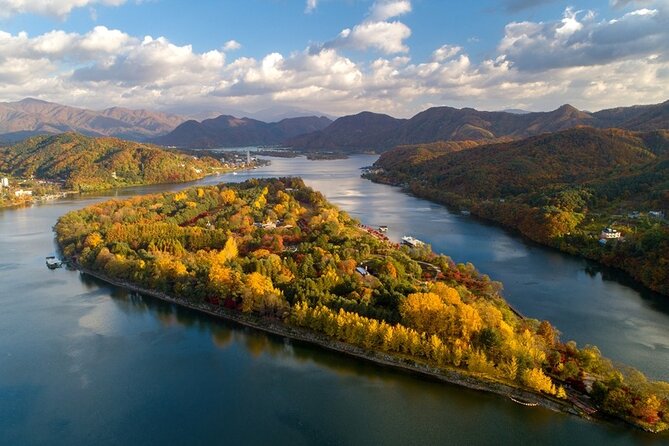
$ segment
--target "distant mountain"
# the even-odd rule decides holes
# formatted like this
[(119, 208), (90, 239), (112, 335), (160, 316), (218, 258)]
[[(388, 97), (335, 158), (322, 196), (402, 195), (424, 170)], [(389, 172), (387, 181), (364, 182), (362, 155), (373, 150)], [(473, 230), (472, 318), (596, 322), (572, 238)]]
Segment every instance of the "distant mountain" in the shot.
[(389, 148), (397, 145), (423, 143), (438, 141), (493, 140), (500, 138), (521, 138), (547, 132), (553, 132), (575, 127), (581, 125), (592, 125), (594, 120), (591, 116), (569, 105), (564, 105), (556, 110), (549, 112), (541, 112), (521, 114), (516, 114), (505, 112), (493, 112), (479, 111), (471, 108), (457, 109), (449, 107), (434, 107), (417, 114), (393, 132), (383, 136), (382, 147)]
[(337, 119), (336, 117), (323, 113), (311, 110), (288, 106), (275, 105), (255, 112), (244, 112), (243, 114), (227, 113), (232, 115), (245, 117), (269, 123), (281, 121), (285, 119), (300, 117), (320, 116), (324, 116), (331, 120)]
[(480, 111), (470, 108), (434, 107), (419, 113), (408, 120), (400, 120), (387, 116), (366, 112), (337, 119), (331, 126), (321, 131), (291, 139), (285, 143), (295, 148), (307, 151), (350, 151), (370, 149), (375, 150), (385, 150), (401, 145), (419, 144), (440, 141), (497, 141), (501, 139), (520, 139), (539, 134), (555, 132), (582, 126), (601, 128), (617, 127), (625, 129), (646, 131), (669, 128), (669, 101), (658, 105), (619, 108), (592, 113), (581, 111), (567, 104), (548, 112), (517, 113)]
[(284, 142), (288, 146), (307, 151), (348, 151), (371, 150), (394, 145), (394, 141), (386, 142), (390, 135), (399, 128), (407, 120), (394, 118), (388, 115), (369, 112), (363, 112), (355, 115), (339, 118), (326, 128), (320, 131), (290, 139)]
[(168, 133), (185, 120), (184, 118), (174, 115), (143, 110), (133, 110), (117, 107), (99, 111), (88, 110), (35, 99), (28, 98), (17, 102), (10, 102), (0, 103), (0, 140), (16, 140), (26, 136), (38, 134), (52, 134), (73, 131), (92, 136), (113, 136), (136, 140), (143, 140)]
[(300, 117), (319, 116), (324, 116), (332, 120), (336, 119), (336, 116), (321, 112), (297, 107), (280, 105), (269, 105), (260, 110), (254, 111), (242, 110), (244, 109), (217, 105), (196, 105), (176, 105), (167, 110), (181, 116), (186, 116), (190, 119), (201, 121), (208, 119), (213, 119), (219, 116), (224, 115), (253, 119), (268, 123), (277, 122), (286, 119)]
[(525, 114), (530, 113), (532, 112), (522, 109), (505, 109), (501, 111), (515, 114)]
[[(669, 129), (669, 101), (665, 101), (664, 103), (651, 105), (626, 107), (611, 109), (593, 113), (593, 116), (601, 122), (600, 126), (619, 127), (631, 130), (650, 131), (660, 129)], [(615, 125), (606, 125), (611, 123)]]
[(325, 117), (301, 117), (285, 119), (275, 123), (268, 123), (248, 118), (238, 118), (227, 115), (222, 115), (216, 118), (200, 122), (192, 120), (185, 122), (168, 134), (153, 140), (155, 143), (170, 146), (197, 148), (230, 147), (240, 147), (252, 145), (275, 145), (283, 143), (286, 139), (303, 134), (318, 131), (330, 125), (332, 121)]

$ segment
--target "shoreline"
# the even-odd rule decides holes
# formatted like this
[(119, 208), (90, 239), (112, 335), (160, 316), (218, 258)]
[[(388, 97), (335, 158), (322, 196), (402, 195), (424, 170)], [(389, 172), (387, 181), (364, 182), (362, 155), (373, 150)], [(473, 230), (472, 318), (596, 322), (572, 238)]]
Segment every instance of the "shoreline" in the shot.
[[(182, 299), (173, 297), (165, 293), (145, 288), (129, 282), (112, 278), (79, 265), (73, 261), (69, 261), (72, 268), (106, 283), (115, 286), (217, 318), (268, 333), (273, 335), (316, 346), (355, 358), (368, 361), (383, 367), (388, 367), (403, 372), (476, 391), (489, 393), (506, 398), (513, 402), (521, 399), (522, 405), (537, 406), (556, 412), (572, 415), (594, 422), (606, 422), (630, 424), (607, 416), (589, 414), (568, 399), (562, 400), (480, 376), (456, 368), (441, 369), (417, 362), (411, 359), (396, 356), (374, 350), (369, 350), (343, 342), (304, 328), (288, 325), (282, 322), (216, 306), (206, 303), (195, 303)], [(633, 427), (653, 433), (653, 432), (632, 424)], [(569, 396), (581, 395), (570, 391)]]
[[(524, 240), (532, 242), (542, 247), (552, 249), (563, 254), (595, 263), (600, 266), (612, 269), (619, 273), (623, 273), (633, 284), (645, 290), (650, 291), (666, 298), (669, 294), (663, 292), (654, 288), (635, 277), (634, 273), (625, 269), (605, 263), (600, 259), (577, 252), (572, 252), (555, 245), (542, 242), (529, 237), (517, 228), (506, 225), (496, 220), (484, 217), (475, 211), (470, 209), (471, 215), (480, 221), (511, 232), (522, 237)], [(413, 192), (407, 187), (397, 183), (373, 177), (362, 177), (374, 183), (399, 188), (403, 193), (446, 207), (452, 214), (453, 204), (438, 200), (425, 195), (420, 195)]]
[(131, 188), (152, 186), (181, 185), (190, 183), (194, 183), (213, 176), (218, 176), (240, 171), (248, 170), (250, 169), (228, 169), (228, 170), (213, 172), (192, 180), (185, 181), (153, 183), (130, 184), (123, 186), (111, 187), (84, 191), (68, 190), (61, 191), (57, 194), (51, 194), (45, 197), (36, 197), (30, 200), (20, 203), (16, 203), (0, 206), (0, 210), (7, 209), (16, 209), (24, 207), (58, 201), (76, 195), (83, 196), (86, 194), (92, 194), (94, 195), (115, 190), (123, 190)]

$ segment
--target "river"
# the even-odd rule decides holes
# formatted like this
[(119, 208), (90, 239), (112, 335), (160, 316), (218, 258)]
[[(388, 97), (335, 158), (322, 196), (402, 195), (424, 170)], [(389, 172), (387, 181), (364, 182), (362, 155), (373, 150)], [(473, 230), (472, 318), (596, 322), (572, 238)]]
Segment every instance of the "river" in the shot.
[[(126, 292), (70, 270), (47, 270), (43, 257), (55, 252), (52, 226), (60, 215), (109, 197), (178, 189), (184, 185), (133, 188), (0, 212), (0, 445), (229, 444), (322, 445), (373, 444), (404, 445), (443, 444), (659, 444), (668, 440), (622, 426), (591, 422), (538, 408), (525, 408), (502, 398), (431, 381), (255, 331)], [(391, 239), (408, 233), (429, 243), (458, 262), (470, 261), (494, 279), (504, 282), (506, 299), (527, 316), (551, 320), (563, 333), (563, 338), (598, 345), (606, 356), (633, 365), (655, 378), (669, 379), (669, 300), (634, 286), (623, 275), (534, 244), (471, 217), (452, 214), (443, 207), (402, 193), (399, 189), (360, 179), (360, 167), (373, 164), (374, 156), (356, 156), (346, 160), (324, 161), (272, 158), (272, 165), (249, 172), (208, 178), (198, 184), (241, 181), (250, 177), (298, 175), (345, 211), (369, 225), (388, 225)]]

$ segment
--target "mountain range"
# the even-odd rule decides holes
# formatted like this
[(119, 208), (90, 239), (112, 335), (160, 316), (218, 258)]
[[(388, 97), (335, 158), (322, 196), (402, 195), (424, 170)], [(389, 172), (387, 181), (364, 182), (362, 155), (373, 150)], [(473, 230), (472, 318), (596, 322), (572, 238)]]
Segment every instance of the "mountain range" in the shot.
[(30, 98), (16, 102), (8, 102), (0, 103), (0, 138), (5, 141), (17, 141), (29, 136), (40, 134), (54, 134), (72, 131), (91, 136), (112, 136), (135, 140), (142, 140), (168, 133), (186, 119), (176, 115), (144, 110), (134, 110), (118, 107), (109, 108), (101, 111), (88, 110)]
[(240, 147), (252, 145), (277, 145), (288, 139), (302, 134), (316, 132), (329, 126), (332, 122), (329, 118), (316, 116), (289, 118), (276, 122), (269, 123), (249, 118), (238, 118), (228, 115), (222, 115), (216, 118), (204, 120), (200, 122), (193, 120), (186, 121), (168, 134), (151, 140), (160, 145), (195, 148)]
[(400, 145), (422, 144), (443, 141), (464, 141), (493, 142), (507, 141), (584, 126), (599, 128), (618, 128), (635, 131), (649, 131), (659, 129), (669, 129), (669, 101), (660, 104), (613, 108), (594, 112), (581, 111), (567, 104), (549, 112), (493, 111), (481, 111), (471, 108), (434, 107), (421, 112), (409, 119), (400, 119), (387, 115), (367, 111), (333, 120), (325, 116), (302, 116), (306, 111), (295, 108), (271, 108), (258, 112), (269, 120), (285, 116), (293, 116), (273, 122), (229, 115), (223, 115), (200, 122), (169, 114), (144, 110), (133, 110), (117, 107), (96, 111), (79, 108), (29, 98), (16, 102), (0, 103), (0, 141), (15, 141), (37, 134), (49, 134), (74, 131), (91, 136), (111, 136), (140, 141), (150, 141), (158, 144), (191, 148), (240, 147), (252, 145), (283, 145), (305, 152), (330, 152), (347, 153), (365, 151), (384, 151)]
[(615, 108), (592, 113), (579, 110), (568, 104), (548, 112), (517, 113), (480, 111), (470, 108), (434, 107), (421, 112), (409, 119), (398, 119), (385, 115), (367, 112), (339, 118), (326, 128), (308, 135), (304, 135), (285, 141), (287, 146), (306, 151), (354, 151), (369, 150), (382, 151), (401, 145), (427, 143), (439, 141), (494, 141), (516, 139), (583, 126), (602, 128), (616, 127), (628, 130), (645, 131), (669, 128), (669, 101), (660, 104)]

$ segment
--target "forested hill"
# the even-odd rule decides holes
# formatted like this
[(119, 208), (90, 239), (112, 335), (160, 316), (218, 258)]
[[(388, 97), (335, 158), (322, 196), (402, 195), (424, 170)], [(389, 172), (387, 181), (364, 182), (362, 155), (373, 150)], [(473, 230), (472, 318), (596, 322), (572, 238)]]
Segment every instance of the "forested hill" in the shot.
[[(482, 146), (454, 152), (449, 148), (442, 150), (426, 150), (420, 147), (395, 149), (382, 155), (370, 175), (373, 180), (404, 185), (417, 195), (450, 205), (470, 209), (472, 213), (516, 229), (534, 240), (623, 269), (648, 286), (669, 295), (669, 228), (663, 216), (669, 215), (669, 131), (658, 131), (643, 133), (611, 129), (577, 128), (516, 141)], [(601, 244), (598, 240), (603, 227), (612, 227), (621, 233), (626, 242)]]
[(560, 184), (578, 184), (597, 179), (609, 179), (634, 172), (646, 165), (660, 159), (668, 153), (669, 132), (637, 133), (611, 129), (578, 128), (533, 137), (522, 140), (489, 145), (481, 145), (471, 150), (453, 152), (447, 145), (445, 150), (427, 150), (418, 145), (408, 149), (399, 148), (383, 154), (375, 166), (399, 171), (413, 178), (421, 177), (428, 181), (436, 181), (450, 191), (472, 198), (501, 198), (526, 192), (545, 186)]
[(93, 138), (74, 133), (65, 133), (60, 135), (31, 137), (10, 147), (0, 148), (0, 171), (16, 177), (28, 177), (63, 182), (65, 188), (80, 190), (94, 190), (133, 185), (191, 181), (223, 167), (219, 161), (212, 158), (197, 159), (191, 156), (150, 145), (108, 137)]

